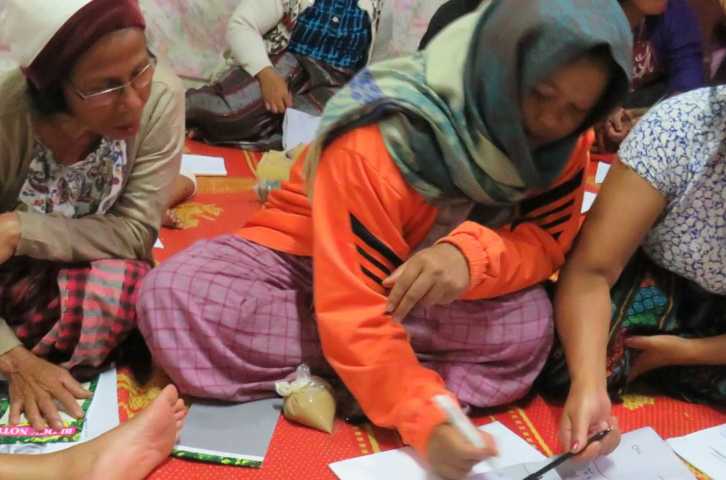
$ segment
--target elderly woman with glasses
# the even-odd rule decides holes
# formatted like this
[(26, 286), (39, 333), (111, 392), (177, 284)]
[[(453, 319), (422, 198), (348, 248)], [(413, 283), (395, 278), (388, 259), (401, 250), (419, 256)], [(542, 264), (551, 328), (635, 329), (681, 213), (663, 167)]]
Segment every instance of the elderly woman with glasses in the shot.
[(136, 324), (135, 304), (140, 281), (150, 268), (151, 254), (172, 185), (178, 173), (184, 138), (184, 93), (178, 78), (157, 63), (147, 48), (144, 19), (136, 0), (9, 0), (0, 11), (0, 32), (21, 68), (0, 76), (0, 300), (0, 371), (10, 382), (12, 423), (16, 423), (23, 412), (35, 428), (62, 426), (57, 407), (75, 416), (81, 415), (77, 400), (89, 396), (77, 382), (109, 361)]

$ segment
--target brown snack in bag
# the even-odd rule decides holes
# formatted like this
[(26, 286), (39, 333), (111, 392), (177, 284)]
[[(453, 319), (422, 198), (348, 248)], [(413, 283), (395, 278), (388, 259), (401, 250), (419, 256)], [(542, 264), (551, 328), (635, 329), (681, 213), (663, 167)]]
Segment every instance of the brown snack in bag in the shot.
[(303, 364), (298, 367), (295, 378), (292, 382), (284, 381), (279, 381), (275, 383), (276, 392), (284, 398), (283, 407), (283, 414), (289, 420), (329, 433), (333, 430), (336, 406), (332, 388), (328, 382), (319, 377), (311, 375), (308, 365)]

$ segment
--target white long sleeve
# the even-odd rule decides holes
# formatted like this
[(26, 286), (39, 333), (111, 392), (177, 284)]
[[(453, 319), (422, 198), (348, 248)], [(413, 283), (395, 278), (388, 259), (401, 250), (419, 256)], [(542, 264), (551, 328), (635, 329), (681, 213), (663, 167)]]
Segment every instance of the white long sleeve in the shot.
[(234, 12), (228, 24), (227, 41), (234, 58), (239, 62), (243, 69), (253, 76), (257, 75), (262, 69), (272, 65), (267, 52), (263, 36), (277, 25), (284, 17), (285, 12), (282, 0), (242, 0)]

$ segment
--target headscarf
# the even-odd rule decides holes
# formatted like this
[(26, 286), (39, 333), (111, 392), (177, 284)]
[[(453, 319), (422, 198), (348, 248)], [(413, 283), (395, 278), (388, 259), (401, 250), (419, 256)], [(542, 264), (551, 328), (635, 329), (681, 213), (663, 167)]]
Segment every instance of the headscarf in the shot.
[[(485, 0), (478, 10), (457, 20), (439, 34), (425, 51), (410, 56), (379, 63), (362, 71), (327, 103), (318, 133), (307, 157), (306, 172), (310, 191), (323, 148), (335, 138), (356, 127), (378, 122), (387, 149), (409, 184), (432, 204), (445, 205), (467, 201), (491, 206), (512, 205), (536, 191), (548, 187), (562, 172), (580, 134), (622, 101), (628, 90), (631, 67), (632, 37), (625, 15), (616, 0)], [(561, 67), (598, 47), (606, 48), (614, 66), (607, 91), (579, 130), (565, 138), (532, 151), (523, 127), (521, 100), (533, 87)]]
[(81, 55), (93, 46), (95, 42), (108, 33), (127, 28), (145, 28), (145, 22), (137, 0), (6, 0), (7, 4), (0, 13), (0, 34), (4, 41), (10, 48), (11, 54), (18, 63), (28, 79), (39, 91), (55, 84), (65, 76)]

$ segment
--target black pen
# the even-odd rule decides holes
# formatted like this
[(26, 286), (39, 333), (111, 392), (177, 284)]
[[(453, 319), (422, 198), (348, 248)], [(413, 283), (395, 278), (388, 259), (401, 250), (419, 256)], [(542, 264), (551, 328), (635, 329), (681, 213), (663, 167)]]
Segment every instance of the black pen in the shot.
[(546, 473), (554, 469), (563, 463), (586, 449), (591, 444), (597, 441), (603, 440), (605, 436), (612, 431), (612, 428), (608, 428), (597, 433), (590, 437), (581, 451), (577, 453), (574, 453), (570, 451), (561, 455), (540, 469), (524, 478), (523, 480), (539, 480)]

